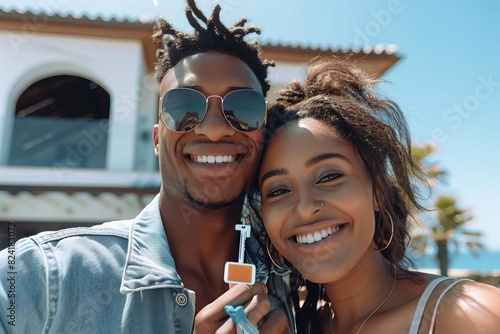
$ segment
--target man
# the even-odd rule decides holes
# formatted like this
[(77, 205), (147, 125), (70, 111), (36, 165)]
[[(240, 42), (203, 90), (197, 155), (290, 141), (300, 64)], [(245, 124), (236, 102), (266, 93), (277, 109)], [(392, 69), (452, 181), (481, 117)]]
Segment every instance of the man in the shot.
[[(154, 126), (153, 139), (160, 166), (162, 185), (159, 195), (134, 220), (113, 222), (89, 228), (80, 228), (44, 233), (18, 242), (16, 248), (16, 266), (15, 299), (9, 297), (9, 282), (2, 277), (0, 293), (2, 329), (7, 332), (24, 333), (212, 333), (235, 333), (235, 327), (224, 311), (224, 305), (244, 305), (249, 321), (260, 326), (261, 333), (290, 332), (286, 314), (291, 319), (286, 287), (280, 277), (269, 273), (264, 263), (257, 259), (257, 280), (269, 284), (269, 289), (263, 284), (229, 286), (223, 280), (225, 262), (238, 260), (239, 233), (234, 225), (240, 223), (245, 194), (257, 168), (264, 131), (261, 126), (265, 119), (265, 103), (262, 96), (270, 89), (266, 80), (268, 63), (260, 61), (258, 44), (245, 42), (242, 37), (258, 29), (244, 27), (245, 20), (228, 29), (219, 20), (220, 7), (216, 6), (211, 18), (207, 19), (199, 10), (193, 0), (188, 0), (187, 18), (196, 31), (192, 35), (176, 31), (165, 19), (159, 19), (153, 38), (163, 46), (157, 52), (156, 74), (160, 84), (159, 123)], [(5, 316), (11, 300), (15, 301), (15, 327), (8, 324), (9, 318)], [(7, 272), (8, 255), (5, 249), (0, 256), (2, 275)], [(246, 245), (251, 249), (256, 247), (254, 239)], [(253, 106), (255, 110), (247, 111), (241, 106)]]

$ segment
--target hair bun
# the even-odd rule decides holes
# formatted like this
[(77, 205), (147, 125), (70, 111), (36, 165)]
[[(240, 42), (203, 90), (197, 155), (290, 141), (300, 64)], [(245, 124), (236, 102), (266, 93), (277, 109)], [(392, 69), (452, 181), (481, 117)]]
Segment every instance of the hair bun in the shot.
[(307, 96), (306, 92), (303, 86), (297, 81), (293, 81), (279, 92), (279, 94), (276, 99), (277, 102), (286, 106), (293, 105), (298, 103), (304, 100)]
[(323, 95), (324, 96), (331, 96), (346, 97), (357, 100), (364, 100), (371, 101), (370, 97), (373, 96), (373, 85), (380, 80), (370, 78), (367, 73), (347, 61), (329, 57), (316, 60), (309, 69), (306, 81), (304, 85), (300, 84), (297, 80), (291, 83), (278, 93), (277, 102), (286, 105), (286, 106), (296, 104), (310, 97)]
[(373, 86), (378, 80), (371, 79), (367, 73), (354, 65), (338, 59), (324, 58), (314, 64), (310, 69), (308, 77), (305, 86), (309, 95), (319, 95), (344, 96), (354, 98), (357, 100), (361, 99), (365, 99), (373, 94)]

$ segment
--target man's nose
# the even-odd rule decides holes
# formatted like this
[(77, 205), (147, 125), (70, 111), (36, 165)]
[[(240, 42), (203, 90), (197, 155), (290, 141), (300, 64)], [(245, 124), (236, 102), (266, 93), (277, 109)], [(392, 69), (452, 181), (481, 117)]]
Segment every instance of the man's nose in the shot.
[(203, 120), (199, 125), (195, 127), (194, 132), (198, 135), (204, 135), (212, 141), (218, 141), (226, 136), (232, 136), (235, 134), (236, 130), (228, 124), (222, 110), (222, 98), (218, 96), (210, 96), (207, 98), (208, 102), (207, 112)]

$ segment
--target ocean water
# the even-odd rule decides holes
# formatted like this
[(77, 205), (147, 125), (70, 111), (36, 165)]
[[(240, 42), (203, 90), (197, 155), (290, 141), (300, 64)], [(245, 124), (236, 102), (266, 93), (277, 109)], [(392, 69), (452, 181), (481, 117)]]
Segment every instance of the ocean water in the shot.
[[(469, 252), (451, 253), (449, 254), (450, 262), (449, 269), (463, 269), (477, 273), (500, 273), (500, 251), (494, 250), (496, 251), (483, 251), (478, 254), (480, 255), (475, 256)], [(417, 269), (434, 269), (439, 267), (435, 254), (413, 254), (409, 255)]]

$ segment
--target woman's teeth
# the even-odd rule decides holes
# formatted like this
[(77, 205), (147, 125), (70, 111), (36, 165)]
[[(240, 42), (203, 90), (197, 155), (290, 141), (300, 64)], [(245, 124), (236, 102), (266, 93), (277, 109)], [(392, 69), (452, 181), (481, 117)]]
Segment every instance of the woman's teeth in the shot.
[(199, 155), (197, 156), (193, 156), (192, 155), (191, 160), (196, 162), (199, 163), (207, 163), (211, 164), (218, 163), (227, 163), (235, 161), (236, 157), (237, 156), (227, 155), (222, 156), (220, 155), (216, 156), (210, 155)]
[(303, 235), (296, 235), (295, 239), (297, 243), (302, 244), (309, 244), (320, 241), (332, 234), (338, 231), (342, 228), (343, 224), (333, 228), (329, 227), (320, 231)]

